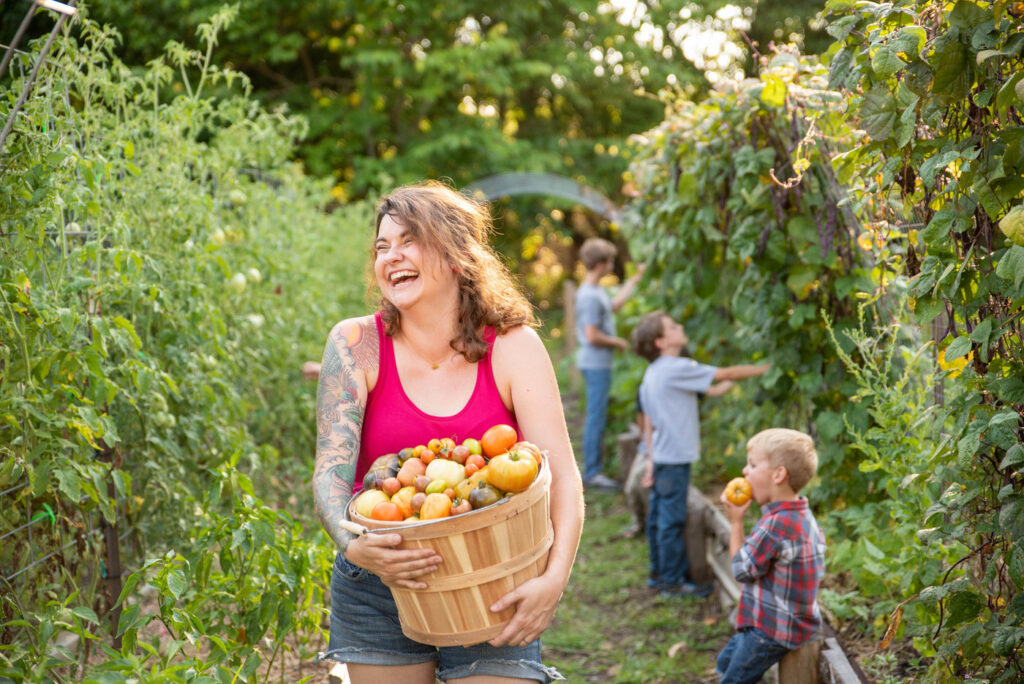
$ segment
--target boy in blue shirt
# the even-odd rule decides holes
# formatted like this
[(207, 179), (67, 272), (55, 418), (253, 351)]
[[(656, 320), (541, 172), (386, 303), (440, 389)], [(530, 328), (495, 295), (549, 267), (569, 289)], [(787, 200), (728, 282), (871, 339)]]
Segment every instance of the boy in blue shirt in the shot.
[(585, 269), (584, 279), (577, 291), (575, 300), (577, 341), (579, 346), (576, 356), (576, 364), (584, 379), (586, 402), (586, 415), (583, 433), (583, 481), (585, 487), (596, 489), (619, 489), (618, 483), (602, 473), (602, 444), (612, 378), (612, 370), (615, 351), (628, 349), (628, 341), (616, 335), (614, 315), (632, 295), (643, 272), (641, 264), (634, 276), (626, 280), (613, 299), (601, 284), (602, 279), (613, 272), (617, 250), (615, 244), (597, 237), (587, 239), (580, 248), (579, 257)]
[(694, 585), (688, 579), (688, 563), (684, 537), (691, 464), (699, 458), (700, 442), (698, 395), (717, 396), (728, 390), (732, 381), (759, 376), (768, 370), (769, 364), (717, 367), (698, 363), (692, 359), (678, 356), (688, 341), (683, 326), (659, 310), (644, 316), (633, 331), (635, 352), (651, 362), (644, 375), (640, 389), (640, 396), (653, 429), (651, 456), (644, 482), (652, 486), (649, 517), (651, 566), (653, 570), (649, 585), (659, 589), (662, 596), (707, 596), (711, 587)]

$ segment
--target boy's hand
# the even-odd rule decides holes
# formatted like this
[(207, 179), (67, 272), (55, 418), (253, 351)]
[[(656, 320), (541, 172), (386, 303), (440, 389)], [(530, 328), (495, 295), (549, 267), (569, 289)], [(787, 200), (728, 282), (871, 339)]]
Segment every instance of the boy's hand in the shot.
[(751, 499), (742, 505), (738, 506), (729, 501), (723, 489), (720, 500), (724, 506), (726, 515), (732, 524), (742, 524), (743, 519), (746, 512), (751, 506), (753, 499)]

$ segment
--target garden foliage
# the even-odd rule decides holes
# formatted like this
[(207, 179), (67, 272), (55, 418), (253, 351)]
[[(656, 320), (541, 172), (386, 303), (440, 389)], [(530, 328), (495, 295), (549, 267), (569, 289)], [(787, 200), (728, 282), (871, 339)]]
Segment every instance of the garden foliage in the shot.
[[(285, 649), (298, 649), (307, 661), (317, 646), (331, 553), (319, 527), (304, 530), (295, 513), (311, 512), (306, 490), (313, 458), (313, 388), (299, 378), (302, 361), (316, 359), (331, 323), (363, 309), (363, 235), (372, 223), (368, 208), (357, 204), (328, 216), (329, 183), (312, 181), (289, 158), (306, 127), (301, 119), (264, 109), (250, 98), (245, 77), (211, 63), (210, 53), (233, 12), (229, 8), (200, 27), (201, 51), (175, 43), (146, 69), (131, 69), (113, 56), (118, 34), (87, 21), (57, 40), (0, 156), (0, 530), (5, 535), (0, 550), (0, 680), (110, 681), (157, 676), (172, 681), (251, 681), (257, 671), (269, 674)], [(16, 79), (0, 86), (0, 120), (6, 120), (25, 82)], [(124, 576), (109, 577), (111, 558), (100, 532), (114, 530)], [(15, 72), (28, 73), (37, 53), (29, 53)], [(286, 502), (288, 513), (267, 502)]]
[(661, 286), (647, 300), (685, 318), (703, 359), (727, 363), (767, 357), (774, 365), (750, 403), (714, 404), (709, 432), (729, 434), (734, 445), (711, 438), (707, 452), (714, 463), (739, 465), (722, 457), (760, 426), (785, 425), (812, 430), (820, 449), (819, 479), (809, 493), (826, 522), (832, 574), (848, 573), (863, 604), (855, 612), (873, 619), (882, 645), (905, 635), (932, 664), (927, 679), (1017, 681), (1024, 670), (1024, 443), (1024, 352), (1021, 335), (1024, 288), (1024, 247), (1011, 241), (1024, 187), (1024, 59), (1024, 30), (1010, 3), (855, 2), (828, 2), (834, 45), (826, 56), (827, 74), (812, 61), (781, 53), (766, 61), (759, 78), (697, 104), (670, 102), (665, 123), (640, 140), (642, 163), (633, 167), (644, 196), (638, 201), (635, 247), (648, 255)]

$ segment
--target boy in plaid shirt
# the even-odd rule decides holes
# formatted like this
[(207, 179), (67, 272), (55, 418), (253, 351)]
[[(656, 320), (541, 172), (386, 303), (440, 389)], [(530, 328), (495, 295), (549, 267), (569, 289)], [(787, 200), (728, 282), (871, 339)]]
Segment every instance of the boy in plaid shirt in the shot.
[(810, 640), (822, 622), (816, 595), (824, 570), (825, 540), (805, 498), (797, 494), (815, 476), (817, 457), (811, 437), (796, 430), (773, 428), (755, 434), (747, 443), (747, 463), (742, 473), (751, 485), (753, 497), (762, 507), (762, 516), (745, 539), (743, 518), (752, 501), (738, 507), (727, 500), (724, 491), (721, 497), (731, 524), (730, 546), (733, 574), (742, 585), (737, 621), (737, 632), (718, 656), (716, 669), (721, 676), (721, 684), (753, 684), (789, 651)]

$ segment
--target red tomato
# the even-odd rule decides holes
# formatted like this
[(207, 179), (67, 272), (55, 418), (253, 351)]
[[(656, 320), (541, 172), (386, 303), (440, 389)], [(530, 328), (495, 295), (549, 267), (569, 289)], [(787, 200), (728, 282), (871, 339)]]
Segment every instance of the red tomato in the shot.
[(370, 517), (375, 520), (388, 521), (403, 521), (404, 517), (399, 506), (391, 501), (382, 501), (374, 506)]

